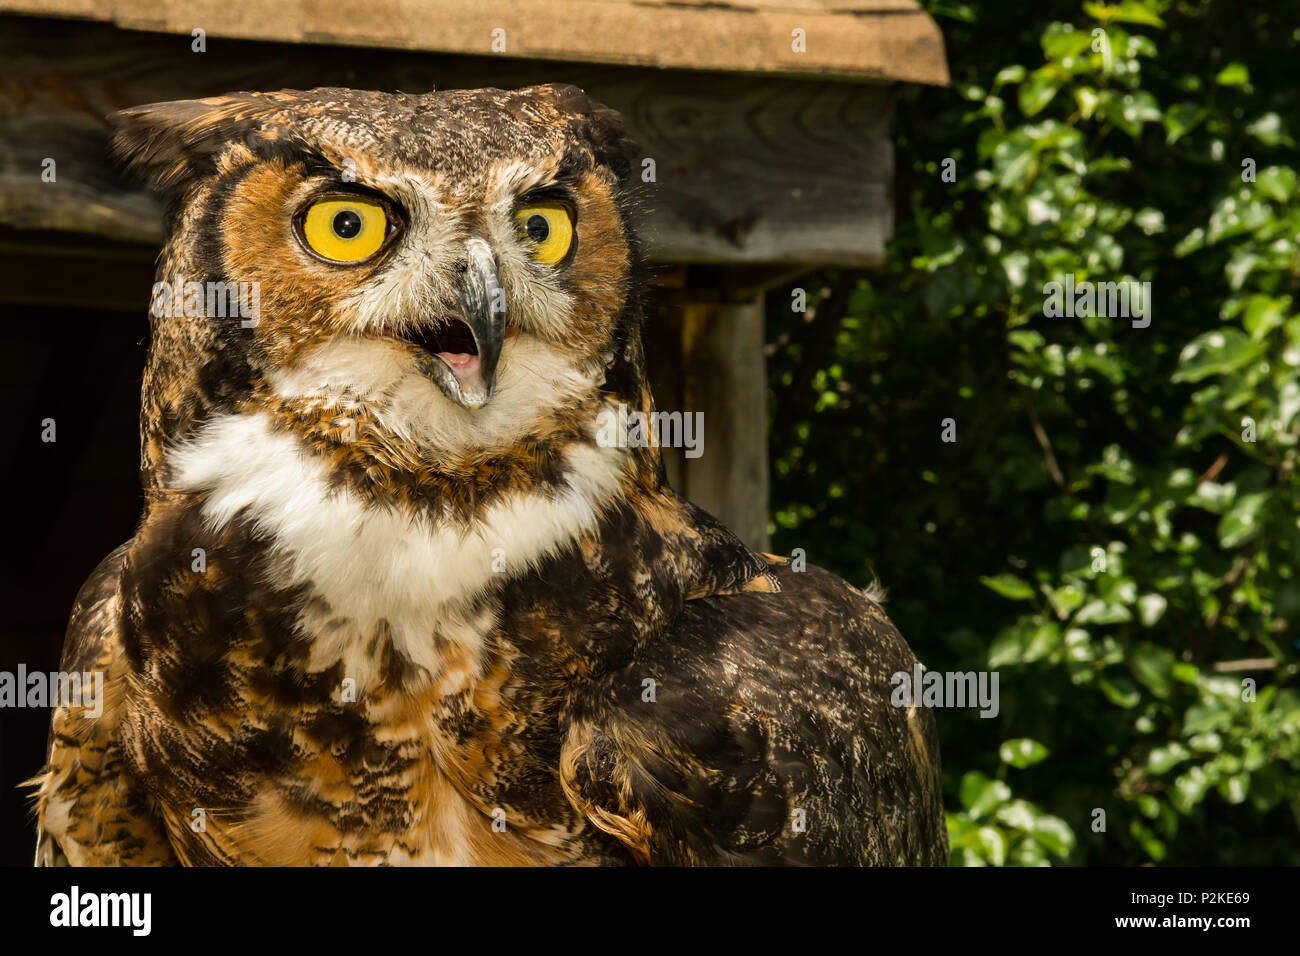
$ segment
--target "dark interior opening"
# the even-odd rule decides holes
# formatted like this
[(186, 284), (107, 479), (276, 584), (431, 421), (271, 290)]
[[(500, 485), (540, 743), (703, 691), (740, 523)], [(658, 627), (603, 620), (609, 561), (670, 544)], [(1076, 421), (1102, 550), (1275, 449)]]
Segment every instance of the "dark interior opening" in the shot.
[[(0, 429), (0, 469), (4, 484), (4, 534), (0, 536), (0, 573), (4, 625), (0, 630), (0, 670), (15, 672), (20, 662), (28, 671), (57, 669), (69, 611), (79, 588), (100, 560), (131, 535), (140, 510), (138, 414), (140, 385), (148, 333), (145, 310), (123, 311), (0, 302), (0, 406), (6, 410), (6, 427)], [(49, 709), (22, 707), (8, 710), (0, 728), (0, 865), (30, 865), (35, 846), (30, 790), (18, 785), (43, 765), (48, 734)], [(43, 441), (46, 420), (54, 420), (54, 442)]]

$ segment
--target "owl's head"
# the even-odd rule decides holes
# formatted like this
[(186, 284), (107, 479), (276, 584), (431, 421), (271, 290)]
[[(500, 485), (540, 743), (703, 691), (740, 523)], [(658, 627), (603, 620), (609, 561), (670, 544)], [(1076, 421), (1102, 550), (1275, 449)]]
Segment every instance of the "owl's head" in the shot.
[(642, 376), (635, 283), (638, 258), (622, 187), (633, 150), (616, 115), (570, 85), (544, 85), (512, 91), (482, 90), (393, 95), (337, 89), (249, 93), (137, 107), (116, 115), (115, 147), (168, 203), (167, 238), (155, 287), (152, 348), (145, 384), (145, 464), (214, 414), (260, 406), (324, 443), (358, 441), (386, 460), (412, 460), (445, 469), (469, 468), (504, 449), (586, 427), (598, 404), (612, 394), (639, 407), (648, 401)]

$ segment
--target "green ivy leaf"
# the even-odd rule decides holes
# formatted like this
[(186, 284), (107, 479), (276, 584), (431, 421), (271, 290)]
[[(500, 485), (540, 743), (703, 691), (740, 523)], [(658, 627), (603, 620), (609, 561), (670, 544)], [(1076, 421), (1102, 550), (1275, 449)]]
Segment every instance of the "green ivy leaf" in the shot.
[(962, 803), (972, 818), (977, 820), (991, 813), (1000, 805), (1009, 799), (1011, 795), (1010, 788), (1004, 782), (990, 778), (977, 771), (970, 771), (963, 776), (959, 794)]
[(1073, 92), (1082, 117), (1087, 120), (1092, 117), (1101, 101), (1097, 91), (1089, 87), (1076, 87)]
[(1256, 188), (1266, 196), (1280, 203), (1288, 203), (1296, 192), (1297, 182), (1297, 176), (1295, 170), (1289, 167), (1277, 166), (1271, 166), (1258, 172), (1256, 180)]
[(1175, 654), (1167, 648), (1144, 642), (1136, 647), (1130, 655), (1129, 663), (1135, 677), (1158, 697), (1164, 699), (1169, 697), (1173, 683), (1172, 670), (1175, 660)]
[(1217, 701), (1209, 700), (1193, 706), (1186, 711), (1183, 721), (1183, 733), (1193, 735), (1222, 727), (1231, 722), (1231, 714)]
[(1153, 861), (1160, 862), (1165, 858), (1167, 851), (1165, 843), (1160, 840), (1153, 831), (1134, 819), (1130, 826), (1130, 832)]
[(1027, 73), (1026, 68), (1022, 65), (1014, 64), (1003, 68), (996, 74), (994, 82), (995, 88), (1002, 85), (1009, 84), (1017, 84), (1023, 81)]
[(1031, 766), (1044, 760), (1049, 754), (1048, 749), (1038, 742), (1028, 738), (1018, 738), (1003, 742), (999, 749), (1000, 759), (1005, 763), (1017, 768), (1023, 768)]
[(1245, 87), (1249, 85), (1250, 77), (1248, 68), (1240, 62), (1232, 62), (1223, 68), (1218, 74), (1215, 81), (1218, 85), (1230, 87)]
[(1237, 773), (1218, 781), (1217, 789), (1221, 796), (1229, 803), (1234, 805), (1244, 803), (1248, 795), (1251, 775), (1243, 773)]
[(1141, 699), (1141, 694), (1136, 685), (1125, 677), (1119, 676), (1112, 678), (1100, 676), (1097, 681), (1097, 685), (1111, 702), (1125, 709), (1130, 709), (1138, 705)]
[(979, 828), (978, 833), (979, 842), (990, 864), (997, 866), (1003, 866), (1006, 860), (1007, 844), (1005, 836), (995, 827), (986, 826)]
[(1014, 600), (1024, 600), (1032, 598), (1034, 592), (1030, 585), (1020, 578), (1008, 573), (1004, 573), (994, 576), (983, 576), (979, 579), (984, 585), (1004, 597)]
[(1136, 93), (1125, 94), (1106, 103), (1104, 110), (1107, 117), (1130, 136), (1136, 138), (1140, 136), (1144, 123), (1155, 122), (1162, 120), (1162, 115), (1153, 96), (1146, 92), (1140, 91)]
[(1166, 130), (1166, 142), (1171, 145), (1175, 143), (1206, 118), (1207, 113), (1199, 104), (1189, 102), (1176, 104), (1167, 109), (1162, 120)]
[(1008, 139), (999, 144), (993, 151), (994, 169), (998, 177), (998, 185), (1004, 190), (1022, 190), (1032, 177), (1036, 168), (1036, 155), (1033, 145), (1027, 136), (1016, 136)]
[(1174, 783), (1173, 800), (1175, 804), (1181, 812), (1188, 813), (1200, 802), (1211, 783), (1204, 767), (1196, 764), (1177, 778)]
[(1275, 112), (1270, 112), (1263, 115), (1246, 127), (1246, 132), (1265, 145), (1271, 147), (1280, 146), (1293, 147), (1295, 143), (1288, 133), (1280, 116)]
[(1029, 633), (1028, 640), (1024, 642), (1024, 648), (1021, 659), (1024, 664), (1049, 657), (1058, 649), (1061, 643), (1061, 632), (1059, 627), (1055, 622), (1047, 621), (1031, 625), (1032, 629)]
[(1277, 298), (1256, 293), (1248, 298), (1242, 322), (1244, 327), (1254, 341), (1262, 340), (1273, 330), (1281, 326), (1286, 318), (1291, 301), (1289, 295)]
[(1035, 71), (1019, 90), (1019, 105), (1026, 117), (1035, 115), (1048, 105), (1062, 86), (1065, 78), (1056, 68), (1049, 66)]
[(997, 669), (1004, 666), (1021, 662), (1023, 651), (1021, 636), (1018, 630), (1014, 628), (1007, 628), (1000, 632), (990, 646), (988, 654), (987, 665), (990, 669)]
[(1057, 817), (1044, 814), (1038, 819), (1034, 832), (1034, 839), (1050, 852), (1059, 857), (1065, 857), (1073, 850), (1075, 843), (1075, 837), (1073, 831), (1064, 821)]
[(1148, 755), (1147, 764), (1147, 771), (1154, 775), (1162, 775), (1173, 767), (1189, 758), (1191, 754), (1187, 748), (1177, 741), (1174, 741), (1165, 746), (1153, 748)]
[(1125, 22), (1163, 28), (1165, 24), (1149, 5), (1138, 0), (1124, 0), (1118, 4), (1110, 6), (1107, 13), (1107, 19), (1114, 22)]
[(1138, 601), (1139, 619), (1144, 626), (1149, 628), (1155, 626), (1163, 615), (1167, 607), (1167, 600), (1162, 595), (1153, 593), (1141, 596)]
[(1058, 588), (1044, 587), (1044, 592), (1054, 611), (1060, 619), (1065, 620), (1075, 610), (1082, 605), (1085, 598), (1085, 592), (1079, 585), (1071, 583)]
[(1082, 624), (1116, 624), (1132, 620), (1132, 614), (1127, 608), (1119, 604), (1114, 604), (1098, 599), (1086, 603), (1075, 617), (1075, 623)]
[(1253, 341), (1241, 331), (1229, 327), (1202, 334), (1186, 346), (1180, 355), (1180, 367), (1173, 377), (1174, 382), (1196, 382), (1212, 375), (1218, 375), (1234, 371), (1259, 357), (1267, 348), (1266, 343)]
[(1270, 492), (1259, 492), (1243, 496), (1236, 501), (1231, 508), (1221, 519), (1218, 526), (1218, 535), (1221, 545), (1225, 548), (1234, 549), (1254, 539), (1260, 532), (1261, 513), (1270, 498)]

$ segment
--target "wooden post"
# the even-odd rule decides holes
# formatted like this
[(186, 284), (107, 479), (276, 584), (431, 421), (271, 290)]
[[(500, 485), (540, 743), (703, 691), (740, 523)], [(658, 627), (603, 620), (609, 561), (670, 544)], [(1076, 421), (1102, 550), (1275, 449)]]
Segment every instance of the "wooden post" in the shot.
[(766, 551), (769, 492), (763, 298), (759, 295), (737, 302), (685, 302), (682, 319), (682, 342), (684, 377), (683, 412), (703, 414), (703, 438), (700, 456), (684, 459), (684, 495), (719, 519), (753, 549)]

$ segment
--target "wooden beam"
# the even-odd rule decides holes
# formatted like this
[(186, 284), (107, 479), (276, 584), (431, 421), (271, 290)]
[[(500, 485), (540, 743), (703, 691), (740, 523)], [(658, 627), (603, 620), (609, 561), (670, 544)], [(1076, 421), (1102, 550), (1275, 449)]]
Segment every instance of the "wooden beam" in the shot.
[(684, 458), (684, 495), (722, 521), (753, 549), (767, 551), (769, 489), (763, 298), (759, 296), (747, 301), (727, 303), (687, 303), (682, 315), (684, 390), (683, 412), (703, 414), (702, 455)]
[[(682, 288), (661, 284), (651, 284), (644, 304), (645, 318), (642, 335), (647, 374), (657, 409), (669, 411), (686, 409), (684, 402), (686, 390), (682, 345), (682, 317), (684, 296)], [(669, 485), (684, 495), (686, 486), (683, 449), (675, 447), (661, 447), (661, 452)]]
[(472, 0), (345, 0), (0, 0), (0, 11), (88, 18), (129, 28), (190, 36), (192, 29), (202, 28), (212, 37), (349, 45), (476, 55), (495, 53), (516, 57), (670, 69), (888, 80), (944, 85), (949, 82), (941, 31), (914, 0), (645, 0)]
[[(797, 81), (519, 60), (228, 40), (210, 40), (207, 53), (191, 53), (189, 37), (131, 32), (103, 24), (0, 16), (0, 60), (6, 64), (0, 91), (0, 226), (86, 233), (129, 242), (157, 242), (161, 235), (159, 209), (139, 187), (123, 184), (106, 154), (107, 114), (130, 105), (219, 94), (233, 90), (346, 86), (414, 92), (438, 87), (511, 87), (550, 81), (573, 82), (621, 112), (641, 147), (637, 186), (645, 213), (640, 224), (652, 261), (728, 265), (870, 266), (880, 262), (891, 227), (890, 90), (880, 86), (803, 80)], [(56, 182), (42, 181), (44, 160), (56, 160)]]

